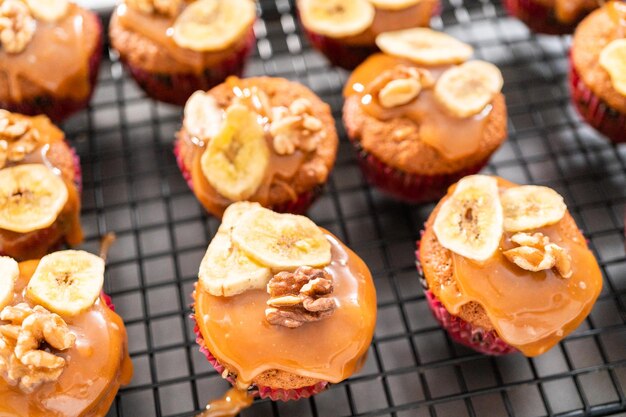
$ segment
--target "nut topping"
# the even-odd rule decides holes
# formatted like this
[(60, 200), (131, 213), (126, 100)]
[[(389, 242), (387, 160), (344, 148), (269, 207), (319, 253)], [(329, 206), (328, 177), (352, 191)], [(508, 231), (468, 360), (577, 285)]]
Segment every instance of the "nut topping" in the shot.
[(571, 266), (571, 258), (565, 249), (554, 243), (550, 243), (550, 239), (541, 233), (517, 233), (511, 237), (511, 241), (519, 245), (518, 247), (503, 252), (504, 256), (519, 267), (526, 270), (534, 272), (556, 268), (557, 272), (564, 278), (570, 278), (573, 273)]
[(9, 53), (18, 53), (22, 52), (33, 38), (36, 27), (36, 22), (26, 4), (18, 0), (4, 0), (0, 5), (0, 45)]
[(289, 107), (276, 107), (272, 109), (272, 122), (268, 130), (273, 137), (273, 146), (275, 151), (280, 155), (288, 155), (293, 154), (297, 148), (307, 152), (315, 150), (320, 140), (324, 138), (326, 134), (322, 121), (312, 115), (312, 104), (308, 99), (300, 98), (294, 101)]
[(51, 352), (51, 350), (62, 351), (69, 349), (74, 345), (76, 338), (62, 318), (40, 306), (30, 307), (25, 303), (21, 303), (15, 306), (7, 306), (0, 313), (0, 320), (10, 322), (0, 326), (0, 374), (9, 385), (18, 386), (24, 393), (30, 393), (44, 383), (56, 381), (61, 375), (66, 364), (65, 359)]
[(167, 16), (173, 16), (177, 15), (183, 0), (126, 0), (126, 3), (131, 7), (146, 14), (159, 14)]
[(368, 86), (368, 90), (374, 95), (377, 95), (380, 105), (385, 108), (391, 108), (401, 106), (407, 104), (417, 98), (423, 89), (430, 88), (434, 85), (434, 80), (429, 71), (412, 67), (408, 67), (403, 65), (399, 65), (394, 68), (384, 72), (379, 76)]
[(308, 322), (313, 322), (321, 320), (332, 315), (334, 310), (337, 306), (335, 299), (330, 297), (333, 291), (332, 277), (325, 270), (304, 266), (293, 272), (281, 272), (277, 274), (269, 281), (267, 288), (270, 298), (267, 302), (269, 307), (265, 310), (266, 319), (270, 324), (279, 325), (290, 328), (296, 328)]
[(7, 161), (16, 162), (23, 160), (26, 155), (34, 151), (40, 143), (40, 136), (39, 131), (33, 128), (30, 120), (23, 118), (19, 118), (7, 111), (0, 110), (0, 169), (4, 167)]

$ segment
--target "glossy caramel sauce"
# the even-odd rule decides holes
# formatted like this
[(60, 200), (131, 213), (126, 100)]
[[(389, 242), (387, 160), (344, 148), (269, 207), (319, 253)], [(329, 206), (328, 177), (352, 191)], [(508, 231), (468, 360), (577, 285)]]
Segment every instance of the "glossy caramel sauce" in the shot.
[[(232, 51), (241, 47), (248, 41), (245, 35), (220, 51), (203, 52), (181, 47), (173, 40), (173, 26), (178, 16), (166, 16), (158, 14), (147, 14), (121, 3), (115, 10), (112, 18), (117, 20), (120, 25), (127, 30), (141, 35), (155, 43), (165, 50), (172, 59), (185, 66), (187, 70), (182, 72), (194, 71), (196, 73), (200, 73), (232, 56)], [(154, 68), (145, 68), (150, 71)]]
[(450, 66), (428, 67), (420, 66), (406, 59), (398, 58), (384, 54), (375, 54), (369, 58), (352, 73), (344, 89), (344, 97), (355, 95), (360, 97), (361, 107), (368, 115), (382, 121), (386, 121), (398, 118), (407, 118), (413, 121), (419, 128), (419, 137), (421, 141), (434, 148), (445, 158), (449, 160), (458, 160), (473, 154), (479, 150), (480, 142), (483, 137), (488, 115), (493, 107), (490, 103), (481, 113), (467, 118), (460, 118), (451, 114), (434, 98), (433, 88), (423, 89), (417, 97), (407, 104), (391, 108), (385, 108), (380, 105), (378, 95), (382, 88), (391, 80), (385, 72), (401, 66), (413, 67), (427, 69), (435, 80)]
[[(550, 241), (566, 249), (571, 257), (573, 274), (569, 279), (562, 278), (555, 270), (532, 272), (524, 270), (505, 258), (502, 252), (517, 246), (509, 240), (514, 233), (504, 233), (499, 250), (487, 261), (480, 263), (451, 252), (454, 283), (439, 287), (438, 297), (451, 314), (458, 314), (462, 305), (472, 301), (480, 303), (498, 334), (504, 341), (515, 347), (527, 356), (534, 356), (544, 353), (577, 327), (589, 313), (602, 288), (602, 277), (598, 264), (581, 234), (577, 233), (572, 237), (571, 224), (569, 231), (563, 219), (559, 223), (526, 232), (531, 233), (539, 232), (550, 238)], [(500, 192), (514, 185), (500, 179)]]
[[(266, 207), (271, 205), (271, 192), (273, 187), (279, 187), (289, 195), (294, 202), (299, 196), (291, 185), (291, 181), (300, 170), (302, 166), (314, 152), (306, 153), (299, 149), (290, 155), (279, 155), (273, 148), (273, 138), (269, 131), (269, 122), (262, 109), (258, 105), (259, 101), (253, 98), (250, 89), (244, 87), (239, 83), (240, 79), (236, 77), (229, 77), (226, 81), (232, 88), (236, 96), (240, 98), (242, 102), (259, 113), (259, 122), (264, 126), (266, 142), (270, 151), (270, 158), (263, 181), (255, 193), (246, 200), (253, 202), (257, 202)], [(187, 135), (182, 137), (193, 151), (191, 175), (195, 194), (202, 204), (212, 212), (222, 212), (233, 202), (222, 196), (208, 181), (202, 171), (201, 158), (208, 144), (197, 138)]]
[(209, 351), (225, 366), (237, 375), (237, 386), (251, 385), (256, 377), (269, 370), (281, 370), (297, 375), (337, 383), (358, 371), (364, 362), (373, 335), (376, 318), (376, 294), (370, 273), (365, 264), (350, 250), (329, 233), (325, 232), (331, 247), (332, 261), (325, 269), (333, 278), (334, 290), (332, 294), (338, 305), (332, 316), (318, 322), (308, 323), (294, 329), (268, 324), (264, 313), (269, 295), (265, 290), (251, 290), (232, 297), (217, 297), (208, 293), (199, 281), (195, 294), (195, 307), (197, 323)]
[(590, 10), (598, 6), (598, 0), (554, 0), (555, 14), (556, 18), (561, 22), (566, 23), (573, 23), (581, 17), (586, 10)]
[(83, 99), (90, 93), (89, 72), (89, 59), (93, 42), (88, 41), (99, 34), (85, 31), (85, 19), (94, 19), (88, 12), (70, 3), (67, 15), (57, 22), (47, 22), (39, 20), (33, 37), (23, 52), (15, 54), (8, 53), (0, 47), (0, 73), (5, 75), (8, 86), (8, 97), (13, 101), (21, 101), (24, 97), (24, 92), (21, 87), (24, 81), (32, 83), (57, 96), (75, 99)]
[[(120, 386), (128, 384), (132, 376), (133, 368), (127, 350), (127, 337), (122, 319), (107, 306), (105, 300), (100, 297), (90, 309), (73, 318), (64, 318), (70, 329), (76, 336), (76, 344), (65, 352), (54, 353), (67, 360), (66, 366), (58, 381), (44, 384), (31, 394), (25, 394), (18, 388), (7, 385), (0, 377), (0, 416), (54, 417), (104, 417), (113, 401)], [(28, 261), (20, 263), (20, 276), (15, 289), (16, 293), (12, 305), (28, 301), (24, 296), (23, 292), (38, 264), (38, 261)]]
[[(7, 167), (24, 164), (42, 164), (46, 166), (62, 178), (66, 185), (68, 192), (68, 200), (54, 223), (46, 229), (40, 229), (25, 233), (19, 233), (4, 229), (0, 229), (0, 252), (19, 259), (31, 259), (43, 257), (48, 251), (50, 245), (61, 239), (71, 246), (75, 246), (81, 243), (83, 239), (83, 233), (80, 221), (80, 212), (81, 206), (80, 195), (76, 185), (65, 170), (57, 166), (47, 157), (51, 146), (64, 144), (64, 133), (58, 128), (45, 116), (28, 117), (13, 113), (12, 117), (27, 119), (31, 121), (33, 129), (38, 131), (40, 136), (39, 141), (40, 145), (18, 162), (7, 162)], [(36, 243), (31, 242), (37, 234), (43, 234)]]
[(215, 400), (210, 402), (205, 411), (197, 415), (196, 417), (234, 417), (244, 410), (252, 405), (253, 401), (253, 397), (245, 390), (240, 390), (236, 388), (230, 388), (227, 392), (221, 399)]

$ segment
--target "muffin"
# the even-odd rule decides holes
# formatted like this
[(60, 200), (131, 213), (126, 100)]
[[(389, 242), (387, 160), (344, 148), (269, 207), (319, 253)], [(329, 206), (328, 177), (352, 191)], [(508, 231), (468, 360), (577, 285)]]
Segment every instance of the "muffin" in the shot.
[(573, 103), (584, 120), (616, 144), (626, 142), (626, 2), (614, 1), (595, 11), (580, 24), (575, 33), (570, 56), (570, 89)]
[(343, 119), (348, 137), (356, 149), (359, 163), (368, 182), (397, 199), (414, 203), (435, 200), (441, 197), (449, 185), (466, 175), (475, 173), (485, 166), (493, 152), (503, 143), (507, 134), (507, 114), (504, 96), (500, 93), (503, 82), (501, 73), (495, 65), (482, 61), (468, 61), (473, 52), (471, 47), (447, 35), (424, 28), (382, 34), (377, 39), (378, 44), (385, 53), (374, 54), (352, 73), (344, 89)]
[(135, 80), (148, 95), (156, 100), (182, 106), (194, 91), (211, 89), (231, 75), (241, 75), (245, 62), (255, 43), (253, 27), (256, 17), (255, 1), (251, 0), (200, 0), (192, 2), (181, 0), (125, 0), (115, 9), (110, 22), (110, 38), (112, 47), (119, 53), (120, 58)]
[(504, 7), (509, 14), (521, 20), (532, 30), (536, 32), (555, 35), (572, 33), (580, 21), (591, 11), (599, 6), (599, 0), (504, 0)]
[(175, 152), (179, 167), (192, 190), (205, 208), (215, 216), (221, 217), (225, 209), (233, 202), (246, 200), (258, 202), (265, 207), (281, 212), (303, 213), (320, 193), (334, 164), (337, 151), (338, 139), (330, 107), (303, 85), (280, 78), (263, 77), (243, 79), (230, 77), (226, 82), (207, 92), (197, 91), (185, 105), (183, 125), (177, 136)]
[(193, 296), (198, 344), (217, 371), (239, 391), (229, 395), (251, 402), (254, 396), (285, 401), (308, 397), (349, 377), (363, 365), (373, 335), (376, 318), (376, 296), (370, 272), (363, 262), (334, 236), (304, 216), (274, 213), (256, 203), (240, 202), (230, 206), (225, 213), (222, 224), (209, 246), (199, 270), (199, 279)]
[(0, 415), (37, 417), (60, 416), (82, 416), (105, 417), (120, 386), (130, 382), (133, 370), (128, 353), (126, 332), (123, 321), (113, 310), (109, 300), (102, 292), (104, 273), (104, 260), (87, 252), (70, 250), (50, 254), (39, 260), (31, 260), (19, 263), (8, 257), (0, 257)]
[(46, 116), (28, 117), (0, 109), (0, 255), (6, 255), (21, 260), (40, 258), (65, 243), (71, 246), (80, 244), (83, 236), (80, 224), (80, 199), (81, 175), (79, 159), (72, 148), (65, 142), (63, 132), (53, 125)]
[(97, 78), (102, 52), (102, 25), (97, 15), (65, 0), (4, 0), (0, 5), (1, 34), (0, 39), (0, 108), (29, 115), (45, 114), (55, 121), (61, 121), (77, 111), (85, 108), (90, 100)]
[(298, 13), (305, 33), (311, 45), (325, 55), (332, 64), (349, 70), (353, 69), (370, 55), (378, 51), (375, 40), (377, 35), (385, 32), (417, 27), (428, 27), (432, 16), (438, 12), (440, 7), (439, 0), (297, 0)]
[(447, 194), (435, 208), (427, 221), (417, 252), (418, 268), (421, 272), (427, 300), (436, 318), (455, 341), (483, 353), (495, 355), (518, 351), (527, 356), (535, 356), (545, 352), (574, 330), (588, 315), (601, 290), (602, 278), (599, 266), (560, 195), (548, 187), (528, 185), (520, 186), (496, 177), (475, 175), (466, 177), (450, 188)]

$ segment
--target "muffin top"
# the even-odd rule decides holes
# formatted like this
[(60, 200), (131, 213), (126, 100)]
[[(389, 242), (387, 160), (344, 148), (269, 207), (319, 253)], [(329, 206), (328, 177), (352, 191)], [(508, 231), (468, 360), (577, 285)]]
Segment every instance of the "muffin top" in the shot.
[(74, 417), (78, 415), (104, 415), (111, 403), (120, 384), (129, 382), (132, 371), (126, 348), (126, 335), (123, 322), (107, 305), (101, 295), (104, 271), (104, 260), (94, 255), (80, 251), (63, 251), (48, 255), (40, 260), (18, 263), (7, 257), (0, 257), (0, 414), (38, 417), (51, 416)]
[(196, 320), (207, 348), (236, 380), (236, 386), (244, 390), (252, 384), (273, 388), (296, 389), (323, 381), (337, 383), (348, 377), (361, 367), (373, 335), (376, 316), (376, 295), (369, 270), (359, 258), (327, 231), (319, 228), (306, 217), (272, 212), (255, 203), (242, 202), (231, 205), (225, 212), (222, 224), (210, 245), (200, 267), (199, 279), (194, 296)]
[(406, 172), (429, 175), (453, 172), (462, 167), (475, 165), (481, 162), (501, 144), (506, 135), (506, 109), (501, 90), (503, 82), (500, 71), (492, 64), (482, 61), (468, 61), (473, 51), (471, 47), (445, 34), (422, 28), (381, 34), (377, 39), (377, 43), (385, 53), (372, 56), (354, 71), (345, 87), (344, 121), (352, 139), (358, 140), (361, 147), (389, 165)]
[(502, 339), (528, 356), (535, 356), (546, 351), (575, 329), (589, 313), (601, 289), (602, 277), (598, 264), (569, 213), (561, 196), (550, 188), (539, 186), (519, 186), (499, 178), (481, 175), (466, 177), (451, 187), (429, 218), (420, 244), (419, 258), (429, 287), (450, 313), (487, 330), (495, 330)]
[(90, 90), (89, 79), (89, 63), (90, 55), (95, 49), (100, 35), (99, 23), (96, 18), (76, 5), (65, 0), (36, 1), (28, 0), (4, 0), (0, 6), (0, 19), (3, 23), (0, 44), (0, 76), (0, 100), (19, 102), (24, 99), (43, 95), (43, 92), (57, 96), (80, 99), (84, 98)]
[(385, 32), (423, 26), (429, 26), (430, 20), (439, 5), (439, 0), (298, 0), (297, 3), (299, 16), (305, 28), (315, 33), (337, 39), (346, 44), (357, 46), (374, 46), (376, 36)]
[(181, 0), (124, 0), (116, 9), (112, 17), (110, 30), (112, 43), (115, 48), (123, 52), (123, 56), (132, 62), (140, 63), (142, 68), (152, 72), (167, 73), (200, 73), (209, 67), (227, 58), (232, 52), (249, 42), (253, 24), (256, 19), (256, 8), (253, 0), (199, 0), (192, 2)]
[(612, 1), (592, 13), (580, 23), (574, 35), (572, 54), (573, 65), (586, 85), (598, 96), (610, 106), (622, 113), (626, 113), (626, 3), (619, 1)]
[(263, 77), (244, 79), (230, 77), (227, 81), (206, 93), (197, 91), (186, 103), (183, 126), (178, 135), (179, 139), (193, 146), (196, 154), (191, 171), (195, 193), (207, 207), (217, 207), (221, 212), (233, 201), (251, 200), (269, 206), (278, 203), (297, 200), (298, 195), (325, 183), (334, 163), (338, 144), (338, 139), (330, 107), (303, 85), (280, 78)]

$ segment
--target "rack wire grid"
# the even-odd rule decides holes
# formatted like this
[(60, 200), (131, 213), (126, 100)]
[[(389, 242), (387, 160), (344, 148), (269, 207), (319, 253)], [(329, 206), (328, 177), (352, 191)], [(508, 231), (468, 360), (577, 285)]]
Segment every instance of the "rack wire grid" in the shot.
[[(348, 416), (514, 416), (518, 417), (626, 415), (626, 257), (624, 253), (623, 222), (626, 193), (626, 146), (614, 147), (579, 120), (569, 101), (566, 76), (569, 37), (534, 36), (522, 23), (505, 15), (500, 4), (486, 0), (446, 0), (440, 17), (433, 18), (433, 26), (474, 45), (477, 57), (496, 63), (503, 71), (509, 114), (509, 137), (485, 171), (517, 182), (549, 185), (565, 196), (570, 209), (597, 256), (604, 275), (604, 289), (588, 319), (562, 343), (540, 357), (529, 359), (519, 354), (489, 358), (453, 343), (430, 315), (414, 265), (415, 241), (433, 205), (410, 206), (389, 199), (364, 183), (341, 123), (342, 87), (349, 73), (331, 66), (307, 44), (295, 17), (293, 0), (262, 0), (255, 30), (259, 41), (245, 75), (283, 76), (306, 84), (332, 106), (341, 138), (338, 161), (325, 193), (308, 213), (312, 219), (340, 237), (367, 262), (375, 279), (379, 303), (378, 325), (366, 365), (357, 375), (310, 399), (286, 403), (258, 400), (243, 416), (343, 417)], [(100, 237), (113, 230), (118, 238), (110, 253), (105, 287), (126, 323), (135, 374), (131, 384), (120, 391), (108, 417), (190, 417), (229, 387), (198, 351), (189, 316), (192, 291), (201, 258), (219, 223), (204, 212), (179, 173), (172, 151), (173, 137), (181, 122), (181, 109), (147, 100), (111, 52), (102, 65), (99, 85), (90, 108), (63, 125), (81, 155), (84, 175), (83, 214), (87, 250), (97, 251)]]

